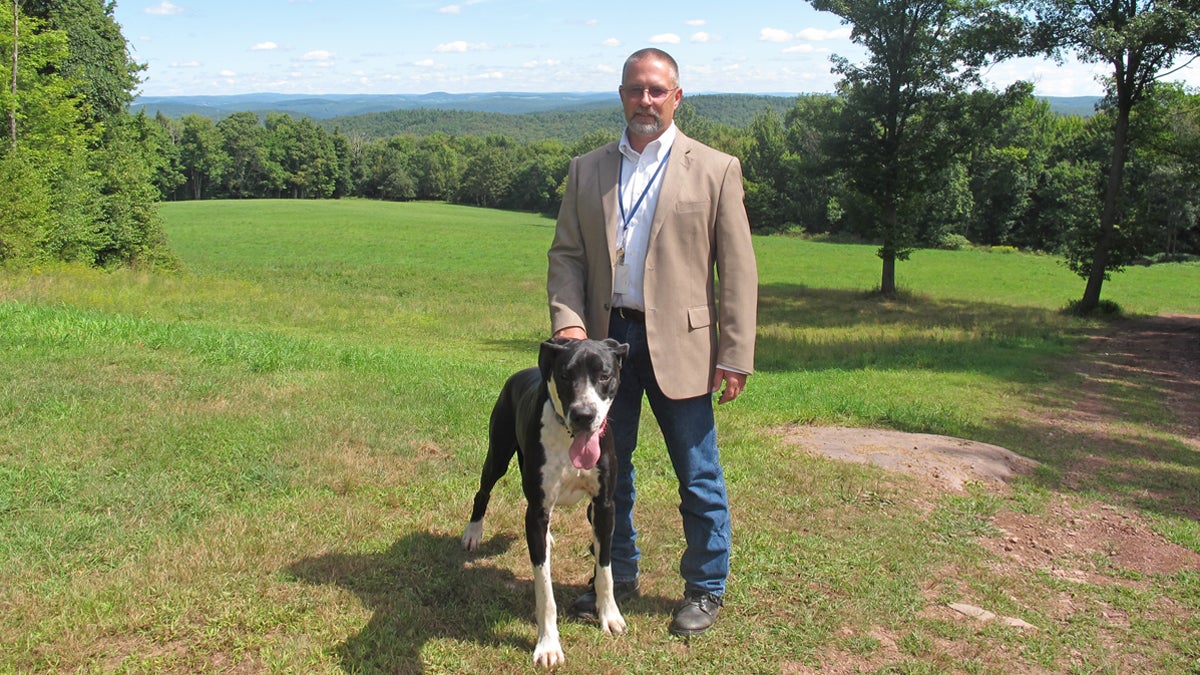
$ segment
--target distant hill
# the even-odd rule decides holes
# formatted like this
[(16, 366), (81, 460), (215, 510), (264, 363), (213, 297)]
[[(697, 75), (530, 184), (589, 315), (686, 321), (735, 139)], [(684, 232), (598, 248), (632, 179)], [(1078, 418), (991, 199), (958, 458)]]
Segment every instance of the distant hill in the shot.
[(1052, 112), (1062, 115), (1077, 115), (1083, 117), (1089, 117), (1094, 114), (1096, 105), (1101, 101), (1101, 97), (1089, 96), (1079, 96), (1077, 97), (1041, 97), (1049, 103)]
[[(569, 143), (591, 130), (619, 130), (623, 122), (617, 93), (523, 93), (501, 92), (468, 94), (433, 93), (416, 95), (338, 95), (304, 96), (264, 93), (221, 96), (146, 96), (135, 99), (130, 109), (175, 118), (195, 113), (218, 120), (236, 112), (279, 113), (310, 118), (328, 130), (366, 138), (385, 138), (402, 134), (422, 136), (437, 132), (475, 136), (500, 135), (524, 142), (553, 138)], [(685, 96), (685, 103), (694, 107), (698, 116), (726, 126), (745, 129), (769, 107), (782, 115), (791, 108), (797, 95), (728, 94), (698, 94)], [(1087, 116), (1093, 114), (1097, 97), (1045, 97), (1054, 113)]]
[[(175, 118), (191, 113), (219, 119), (236, 112), (249, 111), (261, 114), (280, 112), (317, 119), (326, 119), (400, 110), (451, 110), (508, 114), (523, 114), (541, 112), (568, 112), (612, 108), (618, 105), (615, 92), (571, 93), (560, 92), (538, 93), (507, 92), (456, 94), (438, 92), (425, 94), (372, 95), (368, 94), (336, 94), (312, 96), (266, 93), (213, 96), (140, 96), (130, 105), (134, 113), (144, 109), (151, 116), (161, 111), (166, 116)], [(773, 105), (780, 113), (789, 108), (795, 95), (729, 94), (696, 94), (685, 97), (699, 109), (703, 100), (741, 100), (742, 107), (760, 110), (767, 105)], [(1063, 114), (1091, 115), (1098, 99), (1094, 97), (1045, 97), (1054, 111)]]
[(472, 94), (431, 93), (416, 95), (336, 95), (304, 96), (266, 93), (220, 96), (140, 96), (130, 105), (134, 113), (144, 109), (151, 116), (160, 111), (166, 116), (175, 118), (191, 113), (219, 119), (236, 112), (249, 111), (261, 114), (280, 112), (317, 119), (323, 119), (402, 110), (435, 109), (520, 114), (551, 110), (567, 111), (610, 106), (615, 96), (611, 93), (511, 93), (499, 92)]

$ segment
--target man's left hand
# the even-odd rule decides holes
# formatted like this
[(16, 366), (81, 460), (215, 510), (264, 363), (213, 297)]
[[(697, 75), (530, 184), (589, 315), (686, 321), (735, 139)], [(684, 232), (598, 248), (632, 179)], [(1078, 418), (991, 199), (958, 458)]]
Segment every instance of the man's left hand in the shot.
[[(712, 386), (712, 393), (715, 394), (720, 391), (721, 395), (717, 404), (724, 404), (737, 398), (745, 389), (747, 378), (747, 374), (724, 370), (726, 369), (717, 368), (714, 375)], [(724, 383), (724, 387), (722, 391), (722, 383)]]

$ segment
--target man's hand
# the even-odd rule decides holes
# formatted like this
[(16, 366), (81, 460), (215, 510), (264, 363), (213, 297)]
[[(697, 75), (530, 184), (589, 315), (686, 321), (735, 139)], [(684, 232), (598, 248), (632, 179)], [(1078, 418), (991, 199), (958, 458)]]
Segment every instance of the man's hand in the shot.
[[(726, 369), (717, 368), (714, 375), (712, 386), (712, 393), (715, 394), (720, 390), (721, 394), (717, 404), (724, 404), (737, 398), (745, 389), (747, 378), (747, 374), (724, 370)], [(722, 383), (724, 383), (724, 388), (722, 392)]]
[(580, 340), (587, 339), (587, 334), (585, 328), (574, 326), (570, 327), (564, 328), (554, 333), (553, 337)]

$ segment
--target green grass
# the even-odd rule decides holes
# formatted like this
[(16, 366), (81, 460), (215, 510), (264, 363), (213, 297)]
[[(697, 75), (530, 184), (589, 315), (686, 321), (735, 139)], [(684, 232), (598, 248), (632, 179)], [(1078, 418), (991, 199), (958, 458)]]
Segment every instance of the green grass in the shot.
[[(464, 556), (458, 544), (482, 461), (487, 412), (507, 374), (531, 364), (548, 327), (543, 274), (554, 222), (535, 216), (435, 204), (287, 202), (166, 203), (161, 212), (186, 272), (176, 276), (59, 268), (0, 274), (0, 672), (506, 672), (528, 670), (534, 636), (531, 580), (521, 529), (523, 503), (515, 470), (498, 487), (481, 556)], [(1200, 552), (1200, 528), (1185, 516), (1200, 488), (1195, 451), (1173, 434), (1153, 388), (1114, 386), (1113, 397), (1128, 411), (1110, 470), (1067, 489), (1062, 471), (1092, 446), (1085, 432), (1052, 437), (1027, 411), (1071, 407), (1080, 338), (1103, 327), (1059, 312), (1083, 285), (1053, 258), (985, 252), (920, 252), (899, 267), (900, 299), (883, 301), (872, 294), (880, 268), (872, 247), (757, 238), (762, 284), (758, 370), (745, 397), (717, 413), (735, 515), (735, 555), (728, 607), (714, 633), (689, 643), (669, 638), (665, 627), (679, 588), (676, 570), (680, 546), (673, 477), (653, 424), (645, 425), (639, 456), (639, 517), (644, 539), (644, 597), (625, 608), (631, 633), (612, 639), (588, 624), (561, 623), (568, 672), (793, 672), (851, 656), (878, 672), (1125, 672), (1134, 664), (1159, 673), (1199, 669), (1200, 579), (1188, 572), (1141, 580), (1137, 592), (1006, 574), (976, 542), (998, 509), (1036, 512), (1062, 494), (1141, 511), (1170, 539)], [(781, 428), (794, 423), (836, 423), (958, 435), (1003, 445), (1044, 463), (1009, 494), (929, 495), (903, 476), (806, 456), (783, 441)], [(1128, 313), (1200, 313), (1200, 265), (1160, 265), (1115, 275), (1104, 291)], [(555, 571), (560, 607), (585, 585), (590, 569), (582, 508), (557, 513)], [(930, 606), (966, 598), (1038, 624), (1035, 634), (969, 627), (929, 613)], [(1061, 617), (1045, 598), (1071, 594), (1077, 614)], [(1162, 615), (1168, 596), (1183, 609)]]

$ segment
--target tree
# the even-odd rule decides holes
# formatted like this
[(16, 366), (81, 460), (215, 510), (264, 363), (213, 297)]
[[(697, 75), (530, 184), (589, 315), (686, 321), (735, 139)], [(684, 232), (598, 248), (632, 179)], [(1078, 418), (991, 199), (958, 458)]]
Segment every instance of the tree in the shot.
[(1099, 306), (1102, 286), (1110, 272), (1121, 269), (1125, 260), (1112, 254), (1121, 234), (1119, 230), (1123, 217), (1124, 171), (1131, 147), (1130, 120), (1134, 108), (1152, 92), (1157, 82), (1173, 73), (1177, 59), (1200, 52), (1200, 3), (1196, 0), (1099, 0), (1082, 4), (1073, 0), (1028, 0), (1028, 6), (1035, 15), (1035, 44), (1057, 58), (1067, 51), (1073, 52), (1081, 61), (1106, 64), (1112, 67), (1112, 76), (1107, 82), (1107, 99), (1114, 112), (1111, 134), (1111, 153), (1107, 168), (1100, 219), (1089, 259), (1068, 261), (1087, 282), (1077, 309), (1084, 314), (1093, 311)]
[(1139, 241), (1148, 253), (1162, 254), (1166, 259), (1176, 259), (1189, 244), (1194, 251), (1200, 223), (1200, 93), (1188, 94), (1178, 85), (1164, 84), (1156, 87), (1152, 97), (1140, 105), (1131, 123), (1131, 133), (1138, 141), (1131, 154), (1129, 175), (1130, 213), (1139, 233), (1144, 235)]
[(417, 177), (419, 199), (440, 200), (450, 200), (460, 179), (463, 160), (456, 143), (446, 134), (437, 133), (430, 136), (420, 139), (411, 161)]
[(17, 143), (17, 99), (19, 68), (19, 36), (20, 14), (17, 0), (12, 0), (12, 36), (10, 92), (11, 98), (9, 106), (10, 134), (11, 143), (14, 149)]
[[(0, 153), (5, 183), (11, 181), (0, 193), (0, 261), (34, 261), (44, 258), (90, 261), (88, 252), (96, 240), (93, 220), (96, 214), (92, 178), (88, 173), (88, 150), (100, 140), (95, 130), (87, 127), (78, 96), (72, 93), (72, 83), (58, 74), (56, 66), (67, 58), (67, 36), (62, 31), (47, 29), (43, 21), (16, 12), (13, 34), (4, 36), (1, 53), (18, 56), (12, 87), (4, 91), (4, 107), (15, 112), (16, 123), (11, 142)], [(18, 44), (10, 50), (9, 38)]]
[(412, 138), (395, 137), (389, 140), (373, 142), (364, 147), (360, 155), (360, 163), (358, 187), (362, 195), (370, 198), (397, 201), (413, 200), (417, 194), (417, 183), (410, 168), (410, 157), (415, 142)]
[(262, 125), (257, 115), (251, 112), (237, 112), (219, 121), (216, 125), (222, 139), (222, 148), (228, 159), (228, 165), (222, 177), (222, 186), (226, 195), (235, 198), (257, 197), (268, 193), (277, 183), (276, 177), (282, 171), (267, 154), (267, 131)]
[(455, 199), (459, 203), (490, 208), (497, 207), (505, 201), (509, 196), (517, 163), (516, 157), (518, 153), (514, 143), (506, 138), (494, 136), (488, 138), (485, 144), (470, 154)]
[(782, 118), (769, 108), (766, 112), (756, 117), (748, 131), (752, 142), (744, 160), (745, 201), (748, 216), (753, 230), (757, 232), (781, 231), (794, 224), (791, 214), (791, 184), (800, 176), (792, 176), (788, 168), (794, 158), (788, 150), (786, 132)]
[(1033, 97), (1033, 86), (1022, 84), (1011, 98), (997, 102), (989, 92), (976, 92), (975, 97), (985, 106), (1002, 105), (995, 124), (979, 125), (973, 134), (967, 159), (973, 205), (962, 232), (971, 241), (979, 244), (1020, 246), (1019, 233), (1029, 214), (1034, 188), (1047, 160), (1053, 126), (1053, 117), (1048, 103)]
[(44, 20), (49, 28), (64, 31), (68, 40), (68, 57), (54, 66), (64, 78), (72, 82), (76, 92), (87, 104), (90, 117), (96, 121), (105, 121), (125, 112), (131, 100), (143, 66), (130, 59), (127, 44), (114, 17), (115, 2), (102, 0), (22, 0), (22, 8), (29, 15)]
[(201, 199), (209, 195), (215, 186), (219, 185), (229, 166), (229, 157), (223, 149), (223, 139), (214, 122), (210, 118), (194, 114), (186, 114), (181, 117), (182, 129), (179, 142), (181, 161), (185, 171), (186, 182), (192, 199)]
[(956, 96), (979, 84), (978, 71), (994, 53), (1002, 53), (1015, 36), (1014, 21), (999, 14), (989, 0), (810, 0), (817, 10), (834, 12), (852, 26), (852, 40), (869, 50), (868, 62), (857, 65), (842, 57), (834, 57), (834, 72), (842, 76), (837, 89), (845, 100), (835, 147), (845, 173), (852, 209), (866, 217), (862, 232), (882, 242), (878, 254), (883, 262), (880, 289), (885, 295), (896, 292), (895, 262), (907, 258), (918, 238), (913, 217), (905, 217), (951, 164), (961, 145), (961, 108)]
[(337, 185), (338, 171), (338, 158), (331, 136), (307, 118), (297, 120), (286, 114), (268, 114), (265, 125), (269, 133), (269, 158), (281, 167), (284, 178), (293, 198), (326, 198), (332, 196)]

